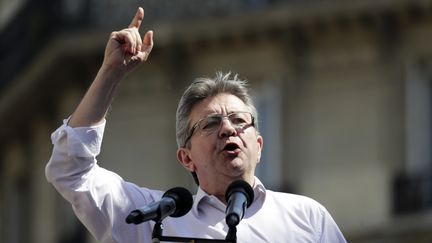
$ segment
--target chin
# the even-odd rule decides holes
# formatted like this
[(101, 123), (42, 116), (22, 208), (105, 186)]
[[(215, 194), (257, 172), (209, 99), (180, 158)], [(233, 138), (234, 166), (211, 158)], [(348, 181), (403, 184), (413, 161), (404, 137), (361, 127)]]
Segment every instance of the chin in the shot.
[(246, 168), (244, 164), (240, 164), (240, 163), (238, 164), (231, 164), (230, 168), (229, 168), (233, 177), (237, 177), (241, 178), (247, 173)]
[(236, 157), (232, 159), (231, 160), (229, 163), (231, 166), (231, 167), (236, 168), (240, 168), (244, 167), (244, 161), (241, 159), (237, 157)]

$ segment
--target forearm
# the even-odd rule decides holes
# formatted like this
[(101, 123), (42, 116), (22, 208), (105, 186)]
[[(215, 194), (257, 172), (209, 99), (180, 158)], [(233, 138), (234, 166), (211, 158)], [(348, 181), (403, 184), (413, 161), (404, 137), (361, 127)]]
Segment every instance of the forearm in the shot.
[(84, 127), (93, 126), (101, 123), (105, 117), (113, 99), (114, 94), (119, 82), (123, 78), (124, 74), (122, 71), (115, 69), (110, 69), (102, 66), (90, 87), (72, 115), (68, 125), (72, 127)]

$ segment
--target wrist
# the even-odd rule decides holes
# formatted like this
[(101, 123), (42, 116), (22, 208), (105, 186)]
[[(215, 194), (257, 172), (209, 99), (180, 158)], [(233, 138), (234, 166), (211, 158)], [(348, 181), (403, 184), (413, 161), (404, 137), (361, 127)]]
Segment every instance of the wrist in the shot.
[(97, 75), (97, 79), (105, 80), (105, 82), (111, 83), (115, 85), (121, 81), (124, 77), (126, 75), (126, 71), (123, 69), (118, 67), (114, 67), (109, 65), (102, 65), (99, 70)]
[(120, 66), (107, 64), (103, 63), (99, 70), (99, 73), (114, 77), (118, 77), (122, 78), (126, 74), (126, 70), (125, 68)]

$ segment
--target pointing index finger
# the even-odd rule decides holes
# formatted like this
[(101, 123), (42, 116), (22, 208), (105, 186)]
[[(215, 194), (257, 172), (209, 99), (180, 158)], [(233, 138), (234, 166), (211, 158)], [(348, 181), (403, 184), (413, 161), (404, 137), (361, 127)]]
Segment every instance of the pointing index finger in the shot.
[(144, 9), (141, 7), (139, 7), (136, 13), (129, 26), (129, 28), (136, 27), (137, 29), (140, 27), (142, 20), (143, 22), (144, 16)]

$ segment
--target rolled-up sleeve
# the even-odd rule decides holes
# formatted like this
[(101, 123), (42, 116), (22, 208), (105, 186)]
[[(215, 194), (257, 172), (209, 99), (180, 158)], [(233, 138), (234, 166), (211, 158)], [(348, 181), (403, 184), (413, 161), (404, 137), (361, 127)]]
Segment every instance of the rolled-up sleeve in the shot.
[[(144, 188), (140, 188), (134, 184), (126, 182), (117, 174), (98, 166), (96, 157), (99, 155), (106, 121), (98, 125), (90, 127), (82, 127), (72, 128), (67, 125), (67, 120), (65, 120), (62, 126), (52, 133), (51, 139), (53, 144), (53, 152), (45, 170), (46, 178), (66, 200), (70, 202), (76, 215), (89, 230), (93, 234), (95, 238), (102, 242), (122, 242), (119, 235), (129, 235), (124, 233), (130, 231), (130, 236), (135, 234), (136, 228), (131, 227), (127, 228), (124, 219), (130, 211), (144, 204), (154, 201), (156, 197), (160, 197), (158, 193)], [(123, 231), (122, 234), (117, 234), (117, 231)]]
[(47, 180), (55, 185), (53, 186), (65, 186), (69, 188), (74, 181), (80, 181), (81, 177), (90, 172), (90, 170), (97, 164), (96, 156), (99, 155), (106, 121), (96, 126), (72, 128), (67, 125), (68, 120), (64, 120), (64, 124), (51, 134), (51, 139), (53, 146), (53, 150), (52, 155), (45, 169)]

